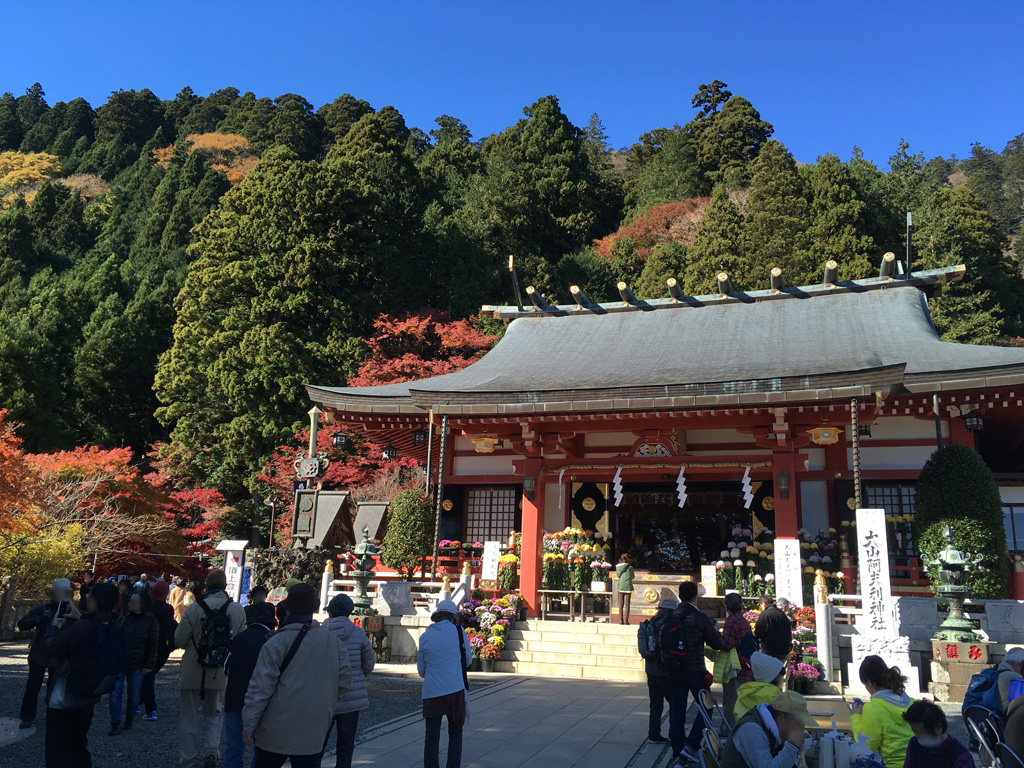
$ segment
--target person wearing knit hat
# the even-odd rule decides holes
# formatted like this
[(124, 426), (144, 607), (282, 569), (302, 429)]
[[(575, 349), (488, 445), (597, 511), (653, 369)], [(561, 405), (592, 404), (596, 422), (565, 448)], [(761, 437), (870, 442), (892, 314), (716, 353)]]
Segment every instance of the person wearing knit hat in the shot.
[(244, 610), (225, 592), (226, 576), (222, 570), (214, 569), (207, 574), (205, 595), (187, 606), (174, 635), (175, 646), (186, 650), (180, 662), (179, 750), (179, 768), (216, 768), (221, 762), (221, 749), (224, 701), (227, 676), (223, 667), (202, 666), (197, 649), (207, 646), (207, 627), (209, 614), (225, 614), (230, 626), (229, 631), (232, 638), (242, 632), (246, 622)]
[(750, 659), (751, 669), (754, 679), (739, 686), (734, 711), (736, 721), (740, 720), (749, 710), (761, 704), (771, 703), (781, 691), (781, 685), (786, 676), (785, 666), (782, 661), (772, 656), (756, 650), (751, 655)]
[(49, 601), (35, 607), (17, 622), (17, 626), (20, 631), (36, 630), (29, 645), (28, 660), (29, 672), (21, 707), (21, 728), (30, 728), (35, 719), (38, 706), (38, 698), (47, 668), (52, 667), (51, 659), (42, 646), (46, 632), (62, 607), (66, 609), (66, 602), (72, 600), (74, 595), (70, 581), (65, 578), (59, 578), (53, 581), (49, 593)]
[(174, 615), (174, 609), (167, 603), (170, 587), (166, 581), (159, 580), (152, 583), (148, 593), (152, 602), (151, 610), (157, 621), (159, 633), (158, 638), (157, 664), (142, 677), (141, 702), (143, 706), (142, 720), (147, 721), (157, 721), (157, 708), (155, 682), (156, 675), (165, 665), (174, 648), (174, 635), (177, 625)]
[[(337, 727), (337, 751), (336, 768), (350, 768), (353, 754), (360, 712), (369, 708), (369, 701), (366, 677), (375, 667), (375, 655), (370, 640), (362, 628), (355, 625), (350, 618), (355, 604), (347, 594), (339, 594), (334, 597), (327, 606), (328, 619), (322, 624), (325, 628), (334, 633), (347, 648), (352, 675), (352, 683), (350, 688), (334, 706), (334, 723)], [(324, 743), (325, 749), (330, 736), (330, 730)]]

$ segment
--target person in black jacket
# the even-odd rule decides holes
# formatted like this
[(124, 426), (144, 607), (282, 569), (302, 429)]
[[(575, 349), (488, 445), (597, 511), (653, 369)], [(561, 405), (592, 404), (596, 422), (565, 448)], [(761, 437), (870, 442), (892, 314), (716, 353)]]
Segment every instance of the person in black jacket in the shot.
[(117, 627), (110, 627), (116, 620), (119, 593), (115, 585), (105, 583), (96, 585), (87, 596), (87, 613), (83, 616), (76, 606), (72, 605), (66, 617), (55, 619), (46, 633), (43, 646), (55, 663), (52, 685), (48, 685), (45, 745), (45, 768), (91, 768), (91, 757), (88, 751), (87, 736), (99, 696), (94, 695), (81, 697), (74, 694), (72, 682), (86, 670), (94, 666), (98, 632), (105, 628), (119, 633)]
[(61, 601), (73, 601), (73, 591), (69, 579), (57, 579), (53, 583), (49, 593), (50, 600), (34, 608), (17, 622), (17, 626), (20, 631), (36, 630), (30, 643), (28, 656), (29, 674), (23, 697), (20, 714), (21, 721), (20, 727), (24, 729), (32, 726), (36, 717), (38, 705), (38, 697), (46, 671), (53, 666), (53, 661), (43, 647), (44, 637), (57, 613)]
[[(150, 610), (151, 601), (145, 592), (135, 592), (128, 599), (128, 608), (121, 625), (126, 637), (126, 653), (124, 667), (109, 698), (111, 727), (109, 735), (115, 736), (122, 730), (132, 729), (134, 716), (140, 702), (143, 676), (156, 668), (159, 637), (159, 628), (157, 620)], [(125, 688), (127, 688), (127, 712), (122, 726), (122, 706)]]
[(148, 592), (152, 601), (151, 610), (157, 620), (159, 632), (156, 666), (143, 676), (141, 695), (143, 707), (143, 721), (157, 721), (157, 708), (155, 688), (155, 675), (163, 668), (174, 649), (174, 634), (177, 627), (173, 608), (166, 602), (169, 592), (169, 584), (165, 581), (156, 581)]
[(754, 635), (761, 643), (761, 651), (788, 664), (792, 647), (792, 623), (785, 611), (789, 606), (788, 600), (780, 597), (777, 603), (771, 596), (766, 595), (761, 598), (763, 609), (755, 625)]
[(268, 601), (246, 606), (247, 628), (231, 640), (230, 654), (226, 668), (228, 679), (225, 694), (224, 713), (226, 736), (224, 768), (243, 768), (245, 747), (242, 737), (242, 711), (247, 690), (261, 651), (276, 624), (275, 609)]
[(674, 759), (673, 768), (682, 768), (686, 760), (697, 762), (701, 736), (704, 728), (703, 720), (698, 714), (687, 737), (685, 727), (688, 694), (692, 696), (695, 703), (700, 706), (700, 691), (704, 686), (704, 678), (707, 672), (704, 662), (704, 646), (720, 651), (723, 645), (723, 639), (714, 620), (702, 613), (695, 605), (699, 590), (696, 582), (683, 582), (679, 588), (680, 605), (670, 621), (681, 625), (688, 658), (688, 665), (685, 670), (670, 671), (669, 681), (670, 699), (670, 728), (669, 733)]

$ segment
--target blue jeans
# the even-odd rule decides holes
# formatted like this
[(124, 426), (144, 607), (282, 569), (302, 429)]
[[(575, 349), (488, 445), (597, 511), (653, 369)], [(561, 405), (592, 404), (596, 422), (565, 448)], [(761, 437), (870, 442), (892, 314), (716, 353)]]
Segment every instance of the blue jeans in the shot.
[(691, 695), (696, 705), (701, 707), (699, 692), (703, 684), (704, 671), (689, 671), (681, 675), (673, 675), (670, 679), (670, 728), (669, 737), (671, 742), (673, 757), (678, 757), (685, 746), (689, 746), (695, 751), (699, 750), (701, 738), (705, 726), (704, 721), (699, 712), (695, 713), (694, 721), (688, 736), (686, 735), (685, 724), (687, 708), (687, 694)]
[(115, 684), (114, 689), (109, 696), (109, 706), (111, 722), (119, 724), (122, 720), (122, 705), (125, 690), (127, 686), (127, 720), (131, 721), (140, 702), (143, 673), (141, 669), (125, 672), (120, 675)]
[[(224, 718), (226, 741), (223, 768), (244, 768), (245, 760), (245, 747), (242, 737), (242, 712), (224, 712)], [(255, 765), (255, 755), (251, 764)]]

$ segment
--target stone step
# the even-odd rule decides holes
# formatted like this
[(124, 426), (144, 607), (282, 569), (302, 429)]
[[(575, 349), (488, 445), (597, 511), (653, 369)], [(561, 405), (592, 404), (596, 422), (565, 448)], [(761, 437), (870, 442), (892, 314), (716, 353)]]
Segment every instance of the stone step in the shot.
[(640, 658), (635, 646), (625, 646), (573, 643), (552, 643), (530, 639), (524, 640), (509, 639), (506, 643), (505, 650), (519, 650), (540, 653), (573, 654), (583, 658), (593, 655), (598, 655), (623, 659)]
[(584, 666), (577, 664), (555, 664), (532, 662), (508, 661), (495, 662), (495, 671), (543, 677), (561, 677), (577, 679), (587, 679), (629, 682), (643, 682), (647, 679), (643, 670), (626, 669), (621, 667), (598, 667)]
[(577, 634), (569, 632), (558, 632), (543, 630), (539, 631), (533, 630), (526, 631), (520, 630), (512, 630), (507, 634), (510, 640), (524, 640), (575, 645), (583, 644), (628, 647), (637, 648), (637, 635), (635, 629), (631, 635), (617, 634)]
[(592, 655), (576, 652), (558, 652), (512, 649), (506, 647), (502, 652), (502, 659), (506, 661), (512, 661), (571, 666), (598, 667), (616, 669), (631, 669), (644, 670), (643, 660), (638, 656), (631, 658), (596, 654)]
[(551, 631), (563, 633), (582, 634), (626, 635), (635, 637), (638, 625), (624, 625), (605, 623), (557, 621), (543, 621), (531, 619), (524, 622), (515, 622), (513, 629), (518, 630), (543, 631)]

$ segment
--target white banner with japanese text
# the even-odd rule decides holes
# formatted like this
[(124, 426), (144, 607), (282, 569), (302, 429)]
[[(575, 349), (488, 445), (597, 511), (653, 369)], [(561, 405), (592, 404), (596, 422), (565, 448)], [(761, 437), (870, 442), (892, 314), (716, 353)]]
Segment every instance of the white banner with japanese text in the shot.
[(775, 592), (776, 598), (782, 597), (788, 599), (794, 606), (803, 607), (803, 596), (801, 554), (800, 541), (796, 539), (775, 538), (774, 542), (775, 574)]
[(893, 636), (899, 635), (895, 626), (892, 600), (885, 509), (857, 509), (856, 514), (856, 526), (858, 549), (858, 563), (861, 585), (862, 605), (866, 627), (858, 627), (862, 633), (872, 633)]

